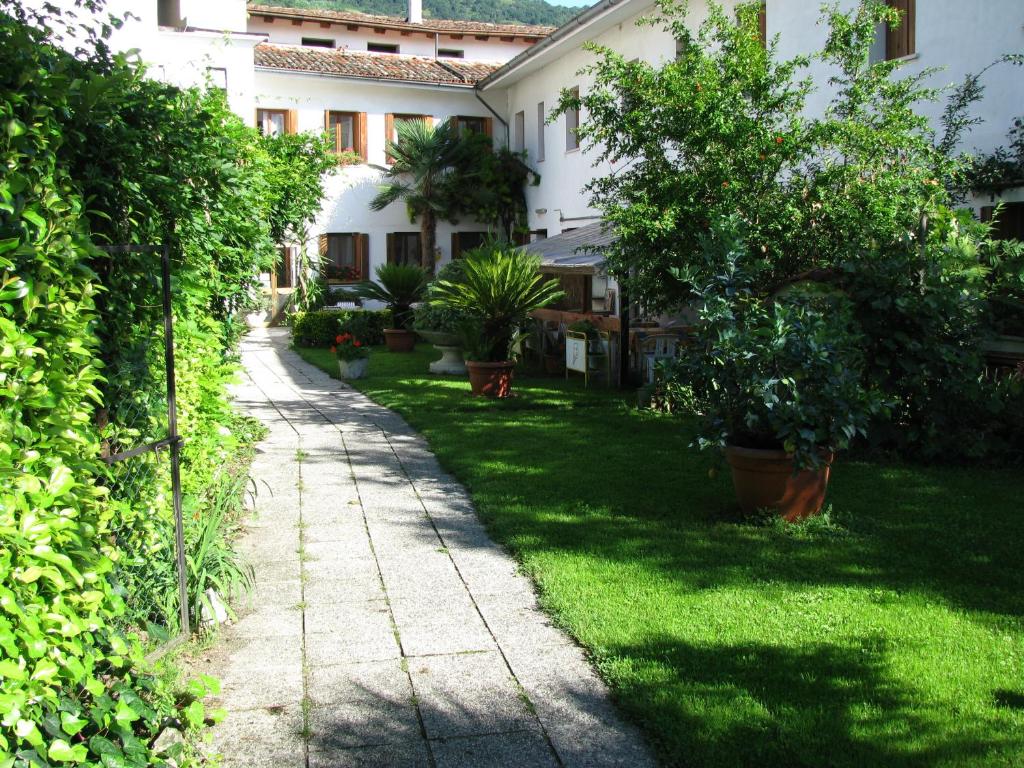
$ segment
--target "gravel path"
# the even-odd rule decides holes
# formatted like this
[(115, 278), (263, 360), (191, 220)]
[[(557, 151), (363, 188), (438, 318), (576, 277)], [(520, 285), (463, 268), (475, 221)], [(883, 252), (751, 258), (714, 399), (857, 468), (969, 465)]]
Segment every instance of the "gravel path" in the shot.
[(253, 471), (259, 490), (241, 547), (255, 565), (258, 583), (253, 597), (197, 664), (223, 680), (220, 702), (230, 713), (213, 731), (213, 748), (230, 768), (455, 767), (653, 766), (638, 733), (616, 716), (605, 688), (575, 644), (540, 612), (530, 581), (518, 573), (514, 561), (487, 536), (464, 489), (442, 470), (424, 442), (401, 418), (307, 364), (289, 350), (286, 331), (253, 331), (242, 344), (246, 379), (235, 391), (239, 406), (266, 424), (271, 434), (260, 444)]

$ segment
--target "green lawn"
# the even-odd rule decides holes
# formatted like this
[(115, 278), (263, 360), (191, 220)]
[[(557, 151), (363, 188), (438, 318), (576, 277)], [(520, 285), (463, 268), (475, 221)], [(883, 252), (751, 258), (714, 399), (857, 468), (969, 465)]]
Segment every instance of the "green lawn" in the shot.
[[(686, 422), (637, 410), (621, 395), (555, 379), (519, 378), (517, 398), (503, 403), (473, 399), (466, 381), (426, 373), (432, 350), (422, 346), (411, 356), (374, 350), (369, 378), (356, 384), (373, 399), (396, 410), (426, 436), (442, 463), (468, 487), (493, 535), (515, 552), (539, 586), (547, 609), (588, 648), (625, 712), (641, 725), (666, 766), (1022, 766), (1024, 757), (1024, 472), (883, 465), (840, 459), (830, 492), (831, 520), (794, 528), (736, 523), (729, 473), (709, 478), (710, 457), (691, 450)], [(336, 364), (328, 351), (299, 350), (306, 359), (337, 376)]]

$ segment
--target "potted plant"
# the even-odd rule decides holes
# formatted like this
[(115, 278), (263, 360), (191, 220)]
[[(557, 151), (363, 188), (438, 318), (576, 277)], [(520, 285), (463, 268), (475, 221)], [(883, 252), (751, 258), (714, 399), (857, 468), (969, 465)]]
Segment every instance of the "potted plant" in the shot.
[(368, 348), (351, 333), (342, 333), (335, 338), (335, 345), (331, 348), (338, 360), (340, 378), (344, 380), (360, 379), (365, 377), (368, 364)]
[[(462, 327), (469, 317), (464, 311), (448, 308), (428, 300), (418, 305), (414, 311), (414, 328), (420, 336), (433, 345), (443, 355), (440, 359), (430, 363), (429, 370), (436, 374), (466, 375), (467, 371), (462, 348)], [(464, 261), (455, 259), (441, 269), (437, 276), (437, 280), (456, 281), (461, 280)], [(428, 288), (428, 299), (431, 292)]]
[(881, 409), (880, 397), (864, 388), (861, 353), (863, 341), (855, 329), (850, 302), (843, 293), (814, 286), (792, 286), (784, 292), (758, 293), (764, 277), (745, 274), (738, 255), (743, 243), (733, 242), (720, 249), (705, 243), (705, 258), (722, 257), (718, 273), (701, 288), (693, 287), (699, 317), (688, 353), (663, 367), (679, 406), (701, 417), (698, 445), (725, 451), (740, 507), (747, 514), (769, 508), (790, 522), (818, 513), (822, 507), (835, 454), (865, 432), (869, 419)]
[(385, 303), (391, 312), (392, 328), (384, 330), (386, 344), (390, 352), (412, 352), (415, 346), (416, 334), (411, 328), (413, 317), (412, 306), (423, 298), (429, 279), (426, 271), (418, 267), (410, 265), (384, 264), (376, 270), (377, 281), (360, 285), (357, 291), (360, 297)]
[(270, 318), (271, 306), (271, 298), (261, 293), (250, 295), (246, 308), (248, 310), (245, 316), (246, 326), (250, 329), (254, 329), (266, 326)]
[(501, 398), (510, 396), (513, 367), (513, 347), (531, 312), (545, 306), (563, 295), (556, 280), (544, 280), (539, 270), (539, 259), (504, 244), (489, 244), (465, 254), (462, 279), (456, 280), (439, 279), (433, 286), (431, 301), (439, 306), (465, 313), (467, 320), (462, 324), (469, 375), (473, 394)]

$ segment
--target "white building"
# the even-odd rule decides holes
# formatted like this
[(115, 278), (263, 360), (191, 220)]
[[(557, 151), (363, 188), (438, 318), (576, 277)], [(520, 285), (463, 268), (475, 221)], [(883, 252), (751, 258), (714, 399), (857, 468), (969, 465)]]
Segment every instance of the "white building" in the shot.
[[(423, 19), (419, 0), (411, 0), (406, 18), (249, 4), (241, 0), (110, 0), (110, 8), (132, 11), (135, 17), (114, 39), (115, 46), (139, 49), (156, 76), (184, 86), (206, 82), (225, 89), (233, 110), (267, 131), (330, 130), (339, 150), (351, 149), (358, 157), (328, 181), (325, 206), (310, 227), (309, 251), (324, 250), (338, 278), (360, 278), (387, 261), (415, 260), (419, 231), (399, 203), (377, 214), (368, 210), (386, 164), (384, 146), (397, 120), (455, 120), (528, 152), (530, 164), (541, 174), (541, 184), (527, 190), (530, 229), (536, 238), (554, 236), (599, 220), (582, 191), (588, 180), (615, 168), (579, 148), (573, 129), (586, 115), (558, 115), (550, 125), (545, 122), (563, 89), (579, 88), (584, 94), (592, 83), (579, 72), (594, 56), (582, 46), (590, 40), (656, 65), (676, 56), (676, 40), (657, 26), (638, 26), (637, 21), (657, 10), (651, 0), (602, 0), (560, 28)], [(941, 67), (928, 81), (933, 86), (959, 84), (966, 74), (981, 71), (1002, 54), (1024, 51), (1024, 0), (888, 0), (908, 14), (901, 32), (880, 30), (875, 56), (904, 59), (904, 72)], [(1012, 120), (1024, 111), (1024, 79), (1019, 68), (1002, 64), (985, 74), (986, 99), (974, 109), (985, 121), (968, 136), (963, 149), (988, 152), (1004, 142)], [(765, 35), (779, 38), (779, 55), (787, 57), (820, 49), (827, 31), (819, 23), (819, 3), (802, 0), (768, 0), (763, 4)], [(438, 242), (442, 262), (478, 240), (485, 227), (469, 220), (439, 225)], [(689, 20), (695, 28), (705, 17), (707, 0), (690, 0)], [(294, 276), (293, 251), (276, 278), (285, 290)], [(598, 278), (589, 286), (598, 301), (613, 287)], [(809, 108), (820, 111), (829, 96), (825, 85), (812, 99)], [(1024, 205), (1023, 191), (1009, 190), (1003, 199)], [(924, 112), (937, 121), (943, 105), (928, 104)], [(824, 85), (827, 73), (815, 71), (815, 80)], [(857, 0), (839, 0), (840, 7), (853, 7)], [(973, 200), (976, 210), (995, 201)], [(726, 8), (734, 8), (738, 0), (722, 0)]]

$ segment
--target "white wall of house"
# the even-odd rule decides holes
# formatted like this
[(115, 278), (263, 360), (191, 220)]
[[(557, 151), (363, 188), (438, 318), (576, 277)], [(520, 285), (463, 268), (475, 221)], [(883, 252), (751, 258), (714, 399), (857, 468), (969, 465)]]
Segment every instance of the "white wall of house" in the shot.
[[(596, 215), (582, 189), (588, 180), (614, 172), (615, 168), (592, 152), (566, 149), (565, 118), (562, 114), (544, 128), (543, 161), (539, 160), (538, 104), (542, 102), (549, 113), (562, 88), (579, 86), (584, 94), (593, 81), (578, 72), (595, 58), (581, 46), (588, 40), (610, 47), (629, 59), (636, 58), (655, 64), (669, 60), (675, 55), (675, 40), (658, 26), (637, 26), (636, 21), (654, 10), (650, 4), (633, 0), (618, 4), (586, 26), (537, 54), (512, 75), (498, 80), (483, 93), (493, 103), (504, 102), (506, 119), (512, 122), (519, 111), (525, 112), (525, 148), (543, 179), (539, 187), (528, 190), (531, 229), (546, 229), (550, 235), (578, 225)], [(941, 87), (961, 82), (967, 73), (980, 71), (1000, 55), (1024, 50), (1024, 2), (1020, 0), (986, 0), (977, 3), (958, 0), (932, 0), (917, 3), (916, 54), (908, 58), (902, 71), (911, 75), (936, 66), (944, 69), (929, 76), (927, 85)], [(1024, 112), (1024, 77), (1020, 68), (1004, 64), (989, 70), (984, 79), (986, 99), (974, 109), (984, 120), (963, 142), (961, 150), (987, 152), (1004, 143), (1013, 119)], [(767, 26), (769, 37), (779, 35), (778, 55), (785, 58), (821, 50), (828, 29), (819, 23), (820, 4), (795, 0), (767, 0)], [(808, 112), (819, 115), (828, 102), (827, 72), (819, 62), (810, 71), (820, 88), (809, 100)], [(689, 25), (694, 29), (707, 17), (705, 0), (693, 0), (689, 6)], [(945, 102), (921, 104), (919, 109), (937, 125)], [(1005, 193), (1004, 200), (1021, 199), (1020, 190)], [(853, 8), (857, 0), (839, 0), (841, 8)], [(974, 206), (991, 204), (988, 197), (971, 201)], [(736, 3), (724, 2), (728, 9)]]
[[(355, 51), (366, 51), (369, 42), (399, 46), (399, 54), (433, 57), (435, 52), (435, 34), (415, 31), (404, 32), (388, 29), (376, 33), (372, 28), (362, 27), (349, 31), (345, 24), (332, 24), (325, 27), (318, 21), (304, 21), (299, 25), (288, 19), (275, 19), (269, 22), (261, 15), (253, 13), (248, 24), (249, 31), (268, 35), (272, 43), (301, 45), (302, 38), (333, 40), (335, 48), (345, 48)], [(484, 40), (480, 40), (470, 32), (458, 39), (442, 34), (437, 36), (437, 48), (462, 50), (466, 59), (482, 61), (507, 61), (531, 45), (521, 37), (517, 37), (512, 41), (502, 41), (499, 36), (489, 36)]]
[[(319, 75), (288, 74), (258, 70), (256, 76), (257, 108), (296, 110), (298, 131), (323, 131), (325, 110), (366, 112), (368, 164), (344, 167), (326, 180), (324, 207), (310, 227), (311, 241), (305, 244), (311, 256), (316, 254), (318, 235), (325, 233), (364, 233), (369, 235), (371, 271), (387, 261), (387, 232), (418, 232), (419, 223), (410, 223), (404, 203), (397, 203), (380, 212), (370, 211), (369, 202), (378, 192), (385, 169), (385, 114), (400, 113), (431, 115), (436, 123), (457, 116), (491, 117), (469, 88), (445, 88), (332, 78)], [(451, 257), (451, 232), (482, 232), (487, 228), (468, 218), (453, 225), (443, 221), (438, 227), (437, 244), (442, 254), (442, 264)]]

